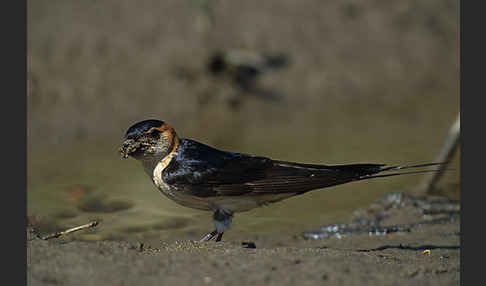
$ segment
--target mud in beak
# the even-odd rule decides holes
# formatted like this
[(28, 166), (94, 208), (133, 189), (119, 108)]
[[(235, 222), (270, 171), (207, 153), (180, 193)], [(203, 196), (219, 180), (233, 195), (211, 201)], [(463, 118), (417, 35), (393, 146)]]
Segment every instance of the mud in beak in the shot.
[(126, 139), (123, 143), (121, 147), (119, 149), (120, 155), (121, 153), (122, 158), (128, 158), (130, 154), (131, 154), (137, 151), (141, 146), (142, 145), (133, 139)]
[(122, 145), (119, 149), (120, 155), (121, 153), (122, 158), (127, 158), (134, 155), (138, 154), (142, 154), (144, 152), (156, 143), (156, 139), (148, 137), (139, 137), (141, 138), (133, 139), (126, 139), (123, 143)]

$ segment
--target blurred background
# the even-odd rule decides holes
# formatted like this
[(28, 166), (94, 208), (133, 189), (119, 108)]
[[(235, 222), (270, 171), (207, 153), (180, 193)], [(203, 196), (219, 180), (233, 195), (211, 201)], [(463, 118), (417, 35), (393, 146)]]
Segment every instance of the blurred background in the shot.
[[(454, 0), (407, 1), (393, 0), (298, 1), (284, 0), (255, 1), (189, 0), (151, 1), (106, 0), (102, 1), (28, 0), (28, 182), (27, 204), (29, 222), (45, 233), (86, 223), (94, 218), (102, 221), (98, 227), (71, 237), (88, 240), (119, 239), (150, 241), (178, 239), (197, 239), (212, 228), (211, 214), (182, 207), (162, 196), (134, 159), (123, 160), (117, 152), (126, 129), (134, 123), (149, 118), (164, 120), (173, 126), (181, 137), (191, 138), (221, 149), (256, 154), (282, 160), (328, 164), (369, 163), (404, 164), (434, 161), (459, 111), (459, 3)], [(227, 239), (248, 238), (258, 235), (291, 235), (325, 224), (346, 221), (355, 208), (368, 206), (382, 194), (399, 191), (412, 192), (423, 179), (421, 174), (353, 183), (314, 192), (235, 216), (233, 230), (224, 235)], [(455, 154), (451, 166), (455, 168), (441, 179), (437, 193), (456, 199), (460, 196), (460, 154)]]

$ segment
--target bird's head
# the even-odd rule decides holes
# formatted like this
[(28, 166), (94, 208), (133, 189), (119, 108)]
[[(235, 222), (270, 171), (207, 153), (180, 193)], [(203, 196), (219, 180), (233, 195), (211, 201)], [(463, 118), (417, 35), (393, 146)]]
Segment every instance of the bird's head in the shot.
[(125, 134), (123, 143), (119, 150), (123, 158), (127, 158), (130, 156), (138, 160), (150, 160), (158, 158), (163, 158), (177, 147), (179, 140), (175, 131), (171, 126), (164, 122), (159, 120), (150, 119), (139, 122), (130, 127)]

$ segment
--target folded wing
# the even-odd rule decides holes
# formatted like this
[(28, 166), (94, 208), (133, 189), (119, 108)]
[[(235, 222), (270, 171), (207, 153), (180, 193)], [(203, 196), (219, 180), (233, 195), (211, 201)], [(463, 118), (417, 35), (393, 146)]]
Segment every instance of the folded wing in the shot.
[(323, 188), (362, 179), (364, 177), (384, 171), (383, 164), (360, 164), (329, 166), (289, 162), (272, 160), (268, 158), (218, 150), (203, 144), (183, 138), (177, 155), (163, 172), (163, 179), (167, 184), (175, 186), (182, 192), (201, 197), (243, 195), (256, 195), (290, 193), (303, 193), (315, 189)]

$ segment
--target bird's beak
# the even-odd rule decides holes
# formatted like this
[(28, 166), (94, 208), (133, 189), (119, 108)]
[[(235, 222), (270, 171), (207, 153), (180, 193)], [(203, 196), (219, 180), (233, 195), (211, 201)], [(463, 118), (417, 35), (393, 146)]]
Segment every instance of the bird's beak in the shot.
[(140, 144), (136, 144), (136, 141), (132, 139), (126, 139), (123, 143), (121, 147), (119, 149), (120, 155), (121, 153), (122, 158), (128, 158), (130, 154), (134, 152), (138, 149), (139, 145)]

